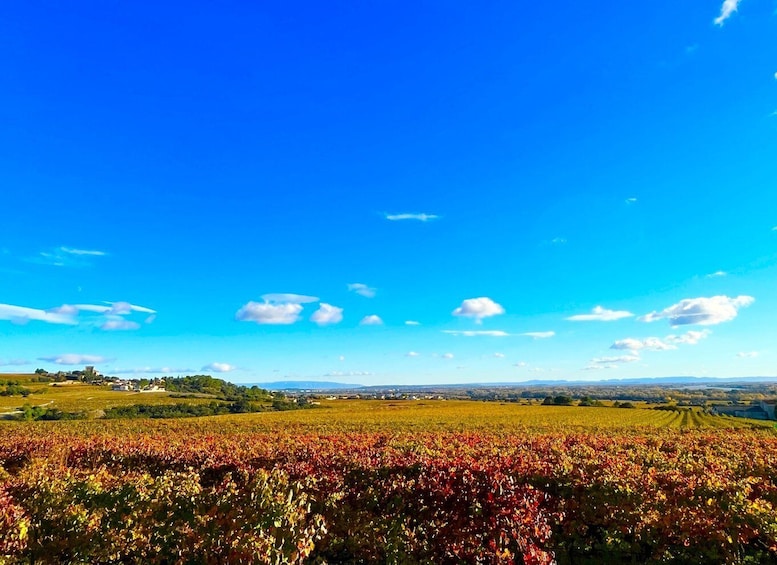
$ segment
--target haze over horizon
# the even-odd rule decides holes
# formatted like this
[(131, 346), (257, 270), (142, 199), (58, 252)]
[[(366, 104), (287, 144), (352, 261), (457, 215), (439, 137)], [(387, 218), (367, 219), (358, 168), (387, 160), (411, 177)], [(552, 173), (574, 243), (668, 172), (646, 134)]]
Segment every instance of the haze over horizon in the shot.
[(486, 6), (434, 1), (406, 8), (390, 3), (213, 4), (169, 1), (115, 5), (79, 0), (63, 5), (33, 1), (0, 5), (3, 76), (0, 140), (0, 372), (73, 369), (92, 364), (107, 374), (149, 376), (206, 372), (239, 383), (314, 379), (366, 385), (518, 382), (536, 379), (592, 380), (683, 375), (734, 377), (775, 374), (777, 297), (777, 16), (767, 0), (720, 0), (684, 5), (662, 0), (649, 6), (621, 2), (595, 8), (586, 3), (532, 4), (499, 1)]

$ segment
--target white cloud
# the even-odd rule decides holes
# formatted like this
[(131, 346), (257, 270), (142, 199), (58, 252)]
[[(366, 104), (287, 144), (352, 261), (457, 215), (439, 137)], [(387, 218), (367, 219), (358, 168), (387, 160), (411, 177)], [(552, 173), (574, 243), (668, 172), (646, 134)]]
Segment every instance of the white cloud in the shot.
[(516, 363), (512, 366), (519, 367), (527, 367), (528, 365), (529, 364), (523, 361), (522, 361), (517, 363)]
[(120, 316), (127, 315), (133, 312), (138, 312), (150, 314), (157, 314), (155, 310), (143, 306), (135, 305), (125, 301), (109, 302), (103, 305), (85, 304), (64, 304), (58, 307), (50, 309), (49, 312), (62, 313), (60, 314), (74, 315), (81, 311), (97, 313), (102, 313), (108, 315), (116, 315)]
[(628, 350), (636, 352), (642, 350), (661, 351), (678, 349), (675, 345), (669, 344), (656, 337), (648, 337), (650, 338), (642, 339), (628, 338), (614, 342), (610, 347), (610, 349), (621, 350)]
[(338, 359), (340, 362), (344, 362), (346, 359), (347, 358), (343, 355), (340, 355), (338, 358)]
[(100, 325), (100, 329), (106, 331), (121, 331), (136, 330), (140, 328), (140, 324), (136, 322), (124, 319), (119, 317), (120, 318), (109, 319)]
[(504, 354), (500, 352), (497, 352), (493, 354), (494, 357), (499, 358), (505, 358), (505, 354)]
[(289, 293), (271, 293), (260, 296), (266, 302), (284, 304), (301, 304), (318, 302), (319, 298), (318, 297)]
[(202, 367), (201, 371), (210, 371), (214, 372), (223, 373), (230, 372), (236, 369), (237, 367), (227, 363), (213, 362)]
[(360, 321), (360, 325), (383, 325), (383, 320), (379, 316), (375, 315), (367, 315)]
[(156, 314), (157, 312), (153, 309), (142, 306), (132, 304), (127, 302), (122, 301), (120, 302), (109, 302), (110, 306), (108, 313), (118, 315), (125, 315), (133, 312), (137, 312), (149, 314)]
[(83, 249), (73, 248), (62, 246), (58, 249), (62, 252), (72, 255), (81, 256), (105, 256), (108, 254), (102, 251), (96, 250), (89, 250)]
[(440, 217), (434, 214), (418, 213), (402, 213), (398, 214), (385, 214), (385, 219), (392, 221), (396, 221), (413, 220), (418, 221), (425, 222), (438, 219)]
[(28, 360), (22, 359), (12, 359), (4, 360), (0, 359), (0, 367), (13, 366), (21, 366), (31, 364)]
[(759, 356), (759, 352), (757, 351), (751, 351), (747, 352), (739, 352), (736, 357), (743, 358), (755, 358)]
[(64, 355), (59, 355), (43, 357), (39, 357), (38, 360), (45, 361), (61, 365), (87, 365), (103, 363), (110, 361), (111, 359), (100, 356), (92, 355), (68, 354), (62, 354)]
[(454, 354), (449, 352), (447, 353), (445, 353), (441, 356), (445, 359), (452, 359), (454, 358)]
[(635, 197), (631, 197), (626, 199), (625, 200), (626, 204), (632, 205), (630, 204), (634, 204), (639, 200)]
[(501, 337), (506, 337), (510, 335), (506, 332), (499, 330), (482, 330), (478, 331), (468, 330), (463, 331), (453, 330), (443, 330), (443, 333), (458, 336), (474, 337), (478, 336)]
[(593, 364), (585, 367), (584, 368), (585, 371), (600, 370), (615, 369), (620, 366), (616, 364)]
[(42, 251), (36, 256), (27, 260), (31, 262), (62, 267), (80, 267), (89, 266), (89, 259), (93, 258), (106, 256), (108, 254), (102, 251), (81, 249), (62, 246), (46, 251)]
[(343, 318), (343, 309), (338, 307), (321, 302), (319, 306), (319, 309), (313, 313), (310, 320), (319, 325), (326, 325), (339, 323)]
[(503, 314), (505, 311), (503, 307), (488, 297), (481, 297), (464, 300), (461, 305), (451, 313), (455, 316), (474, 318), (477, 323), (481, 323), (482, 319), (488, 317)]
[(340, 377), (363, 376), (369, 376), (374, 373), (367, 371), (350, 371), (346, 372), (338, 371), (333, 371), (324, 374), (325, 377)]
[(545, 339), (553, 337), (556, 335), (554, 331), (543, 331), (539, 332), (527, 332), (519, 334), (520, 335), (530, 337), (534, 339)]
[(719, 270), (712, 273), (706, 275), (706, 278), (713, 278), (724, 277), (728, 275), (729, 274), (725, 271)]
[(292, 324), (298, 321), (303, 308), (300, 304), (294, 303), (273, 304), (269, 303), (259, 303), (250, 301), (239, 309), (236, 314), (236, 319), (240, 321), (245, 321), (254, 322), (258, 324), (277, 325), (287, 325)]
[(567, 243), (567, 239), (562, 237), (555, 237), (549, 242), (553, 245), (563, 245)]
[(188, 368), (156, 367), (146, 366), (147, 367), (120, 369), (110, 369), (105, 371), (106, 373), (114, 375), (123, 374), (130, 374), (134, 375), (143, 374), (191, 374), (196, 372), (194, 369)]
[(591, 364), (596, 365), (602, 365), (624, 363), (630, 363), (639, 361), (642, 359), (636, 354), (630, 354), (632, 355), (611, 356), (607, 356), (603, 357), (595, 358), (591, 360)]
[(736, 11), (741, 0), (724, 0), (724, 1), (721, 7), (720, 15), (716, 18), (715, 17), (714, 23), (719, 26), (722, 26), (725, 21)]
[(15, 323), (22, 324), (32, 321), (40, 321), (53, 324), (76, 325), (78, 323), (71, 313), (31, 308), (6, 304), (0, 304), (0, 320), (9, 320)]
[(404, 322), (406, 324), (404, 325), (413, 326), (419, 326), (421, 325), (420, 322), (412, 320), (408, 320)]
[(417, 357), (421, 355), (417, 352), (413, 351), (410, 351), (405, 354), (406, 357)]
[(601, 306), (595, 306), (590, 314), (582, 314), (570, 316), (565, 320), (574, 321), (613, 321), (634, 316), (633, 313), (626, 311), (617, 311), (606, 309)]
[(734, 298), (721, 295), (707, 298), (703, 297), (683, 300), (659, 312), (653, 312), (639, 318), (640, 321), (651, 322), (662, 319), (668, 319), (672, 326), (687, 325), (713, 325), (732, 320), (736, 317), (740, 308), (751, 305), (755, 300), (752, 296), (738, 296)]
[(362, 283), (351, 283), (347, 285), (348, 290), (356, 293), (363, 297), (372, 298), (376, 295), (377, 290), (374, 288)]
[(665, 341), (674, 344), (681, 344), (696, 345), (703, 339), (709, 336), (712, 332), (707, 329), (700, 331), (689, 331), (681, 335), (670, 335), (665, 338)]

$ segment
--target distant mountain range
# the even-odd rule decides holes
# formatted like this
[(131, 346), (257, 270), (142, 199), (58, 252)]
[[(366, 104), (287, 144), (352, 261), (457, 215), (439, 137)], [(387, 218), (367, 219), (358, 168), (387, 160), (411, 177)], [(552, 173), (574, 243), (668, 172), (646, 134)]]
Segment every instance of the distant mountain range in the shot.
[(351, 384), (327, 381), (276, 381), (267, 383), (249, 383), (247, 386), (255, 385), (261, 388), (269, 390), (313, 390), (317, 391), (334, 390), (351, 390), (363, 388), (363, 385), (357, 384)]
[(722, 377), (669, 376), (667, 377), (654, 377), (611, 379), (604, 379), (593, 381), (537, 379), (533, 380), (516, 382), (494, 382), (451, 384), (399, 385), (365, 385), (326, 381), (294, 380), (263, 383), (249, 383), (248, 386), (254, 385), (269, 390), (284, 390), (293, 391), (306, 390), (315, 391), (344, 390), (356, 390), (371, 391), (391, 389), (396, 390), (458, 389), (467, 388), (500, 387), (561, 386), (637, 386), (641, 385), (666, 386), (713, 385), (777, 381), (777, 376)]

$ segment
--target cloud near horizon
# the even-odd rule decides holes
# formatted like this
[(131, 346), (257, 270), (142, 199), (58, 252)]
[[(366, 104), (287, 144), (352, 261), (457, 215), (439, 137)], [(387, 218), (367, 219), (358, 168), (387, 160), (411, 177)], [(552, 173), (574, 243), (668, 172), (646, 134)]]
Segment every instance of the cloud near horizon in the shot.
[(225, 373), (229, 372), (234, 371), (237, 367), (227, 363), (213, 362), (202, 367), (201, 371), (210, 371), (220, 373)]
[(40, 361), (44, 361), (54, 363), (60, 365), (91, 365), (109, 362), (113, 359), (100, 356), (92, 355), (70, 354), (64, 354), (62, 355), (47, 356), (36, 358)]
[(360, 325), (367, 326), (383, 325), (383, 320), (377, 315), (367, 315), (360, 321)]
[(643, 322), (652, 322), (666, 318), (672, 326), (689, 325), (713, 325), (732, 320), (737, 317), (739, 309), (754, 304), (755, 298), (743, 295), (732, 298), (724, 295), (709, 297), (704, 297), (682, 300), (678, 303), (668, 307), (659, 312), (654, 311), (637, 319)]
[(32, 363), (25, 359), (16, 358), (18, 359), (10, 359), (6, 360), (0, 359), (0, 367), (19, 366), (29, 365)]

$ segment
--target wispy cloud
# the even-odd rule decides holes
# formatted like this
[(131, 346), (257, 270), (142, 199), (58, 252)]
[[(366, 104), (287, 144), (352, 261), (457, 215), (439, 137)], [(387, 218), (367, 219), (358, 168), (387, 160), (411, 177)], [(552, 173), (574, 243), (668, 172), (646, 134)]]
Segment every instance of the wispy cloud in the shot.
[(751, 351), (747, 352), (739, 352), (736, 357), (743, 358), (755, 358), (759, 356), (759, 352), (757, 351)]
[(599, 357), (593, 359), (588, 363), (590, 364), (583, 369), (585, 370), (593, 370), (614, 369), (619, 367), (623, 364), (636, 362), (642, 360), (636, 352), (628, 355)]
[(20, 359), (10, 359), (6, 360), (0, 359), (0, 367), (16, 366), (20, 366), (29, 365), (31, 362), (25, 359)]
[(197, 372), (191, 368), (159, 367), (145, 366), (147, 367), (131, 368), (126, 368), (108, 369), (106, 372), (113, 375), (128, 374), (132, 375), (153, 374), (191, 374)]
[(383, 320), (377, 315), (367, 315), (360, 321), (360, 325), (368, 326), (379, 325), (383, 325)]
[(455, 316), (474, 318), (477, 323), (481, 323), (484, 318), (502, 314), (505, 312), (504, 308), (490, 298), (486, 297), (481, 297), (477, 298), (467, 299), (462, 302), (461, 306), (458, 307), (451, 313)]
[(590, 314), (584, 314), (574, 315), (566, 318), (566, 320), (573, 321), (613, 321), (634, 316), (633, 313), (626, 311), (617, 311), (606, 309), (601, 306), (595, 306)]
[(445, 359), (453, 359), (455, 354), (448, 352), (445, 353), (440, 356)]
[(54, 363), (60, 365), (87, 365), (104, 363), (112, 360), (113, 359), (95, 355), (85, 355), (68, 353), (68, 354), (39, 357), (38, 360)]
[(408, 326), (419, 326), (421, 325), (420, 322), (413, 320), (408, 320), (403, 323)]
[(678, 349), (675, 345), (667, 343), (658, 337), (651, 337), (643, 339), (628, 338), (616, 341), (610, 346), (610, 349), (619, 350), (626, 350), (636, 352), (643, 350), (654, 351), (664, 351)]
[(695, 345), (713, 333), (710, 330), (706, 329), (701, 331), (689, 331), (681, 335), (670, 335), (665, 338), (665, 342), (676, 344), (682, 344)]
[(492, 337), (506, 337), (510, 335), (510, 334), (504, 331), (498, 330), (466, 330), (462, 331), (456, 330), (442, 330), (442, 332), (447, 334), (456, 336), (475, 337), (483, 336)]
[(106, 252), (97, 250), (91, 250), (74, 248), (63, 246), (62, 245), (59, 249), (64, 253), (72, 255), (81, 256), (105, 256), (108, 254)]
[(336, 307), (322, 302), (319, 306), (319, 309), (313, 313), (310, 319), (315, 323), (321, 326), (326, 325), (336, 324), (342, 321), (343, 317), (343, 308)]
[(555, 336), (555, 331), (541, 331), (537, 332), (525, 332), (518, 335), (530, 337), (534, 339), (544, 339), (551, 338)]
[(0, 320), (7, 320), (19, 324), (24, 324), (30, 321), (39, 321), (52, 324), (73, 325), (77, 325), (78, 321), (74, 318), (72, 314), (13, 305), (7, 304), (0, 304)]
[(719, 270), (712, 273), (707, 274), (705, 278), (718, 278), (727, 276), (729, 274), (725, 271)]
[(664, 338), (654, 337), (650, 337), (641, 339), (633, 338), (628, 338), (616, 341), (610, 346), (610, 349), (631, 351), (634, 356), (641, 350), (650, 351), (661, 351), (676, 350), (678, 345), (696, 345), (702, 340), (708, 337), (712, 332), (707, 329), (699, 331), (692, 330), (680, 335), (671, 334)]
[(139, 329), (141, 327), (139, 323), (121, 318), (108, 319), (99, 326), (102, 331), (130, 331)]
[(739, 4), (741, 0), (724, 0), (724, 1), (721, 7), (720, 14), (717, 18), (714, 19), (714, 23), (719, 26), (722, 26), (724, 22), (736, 12)]
[(632, 205), (637, 203), (638, 199), (635, 197), (632, 197), (625, 199), (625, 203), (628, 205)]
[(642, 322), (652, 322), (663, 319), (668, 320), (672, 326), (689, 325), (713, 325), (732, 320), (737, 317), (739, 309), (750, 305), (756, 300), (750, 296), (739, 296), (732, 298), (727, 296), (719, 295), (719, 296), (685, 299), (659, 312), (653, 312), (639, 318)]
[(413, 351), (410, 351), (405, 354), (406, 357), (417, 357), (421, 355), (417, 352)]
[(351, 283), (347, 285), (348, 290), (354, 292), (359, 295), (364, 297), (371, 298), (375, 297), (377, 290), (374, 288), (362, 283)]
[(84, 267), (90, 265), (89, 259), (108, 256), (104, 251), (75, 248), (64, 246), (59, 247), (40, 252), (36, 255), (26, 260), (30, 262), (61, 267)]
[(151, 314), (146, 319), (146, 323), (151, 323), (155, 317), (156, 311), (150, 308), (129, 303), (125, 301), (118, 302), (107, 302), (103, 304), (64, 304), (45, 311), (51, 315), (62, 316), (73, 321), (74, 325), (80, 323), (78, 316), (81, 312), (85, 312), (103, 315), (98, 317), (86, 318), (85, 323), (95, 326), (104, 331), (125, 331), (136, 330), (142, 327), (140, 323), (124, 318), (134, 313)]
[(234, 371), (237, 367), (228, 363), (212, 362), (202, 367), (201, 371), (207, 371), (221, 373), (225, 373), (229, 372)]
[(370, 376), (374, 373), (367, 371), (333, 371), (324, 374), (324, 377), (342, 377), (365, 376)]
[(425, 222), (435, 220), (440, 218), (440, 216), (435, 214), (419, 213), (400, 213), (398, 214), (385, 214), (384, 216), (387, 220), (392, 221), (402, 221), (411, 220)]

